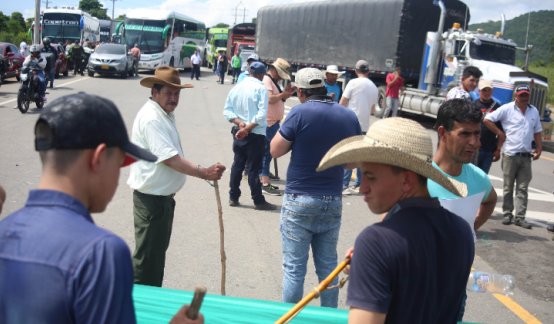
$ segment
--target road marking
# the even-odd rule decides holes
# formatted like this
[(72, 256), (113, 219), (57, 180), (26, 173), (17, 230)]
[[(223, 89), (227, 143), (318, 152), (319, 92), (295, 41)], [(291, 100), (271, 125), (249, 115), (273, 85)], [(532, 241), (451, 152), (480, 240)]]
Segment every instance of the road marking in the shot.
[[(83, 78), (78, 80), (73, 81), (60, 85), (55, 86), (54, 88), (62, 87), (63, 86), (78, 82), (89, 79), (87, 78)], [(0, 107), (1, 106), (8, 103), (13, 102), (17, 100), (17, 98), (16, 98), (14, 99), (13, 99), (0, 103)]]
[(525, 323), (530, 324), (542, 324), (542, 323), (521, 306), (515, 302), (509, 297), (503, 295), (497, 294), (493, 294), (494, 296), (508, 308), (525, 322)]
[(552, 161), (554, 161), (554, 159), (546, 157), (541, 155), (540, 158), (546, 159)]

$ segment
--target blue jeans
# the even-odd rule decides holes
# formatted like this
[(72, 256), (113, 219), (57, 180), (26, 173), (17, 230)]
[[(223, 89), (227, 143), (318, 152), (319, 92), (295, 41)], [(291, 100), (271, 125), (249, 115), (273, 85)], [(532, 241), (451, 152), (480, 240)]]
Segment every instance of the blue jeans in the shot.
[[(351, 179), (353, 170), (351, 169), (344, 171), (343, 187), (348, 187)], [(359, 187), (361, 184), (362, 174), (360, 168), (357, 168), (356, 171), (356, 175), (357, 177), (355, 181), (355, 187)]]
[[(297, 303), (303, 298), (304, 281), (307, 270), (307, 262), (309, 258), (309, 251), (311, 245), (317, 277), (321, 283), (337, 266), (337, 244), (341, 224), (342, 202), (339, 196), (309, 196), (289, 194), (285, 194), (281, 211), (280, 224), (282, 243), (284, 276), (283, 281), (282, 302)], [(338, 288), (321, 292), (321, 306), (337, 308), (338, 304)], [(339, 279), (335, 278), (331, 285), (336, 285)]]
[(488, 151), (480, 150), (478, 156), (477, 167), (478, 167), (483, 171), (488, 174), (489, 171), (494, 157), (493, 152)]
[(270, 144), (272, 140), (278, 131), (280, 127), (280, 123), (278, 122), (271, 126), (272, 127), (267, 127), (266, 130), (266, 135), (265, 152), (263, 166), (260, 176), (269, 176), (270, 168), (272, 157), (270, 153)]
[(264, 204), (266, 201), (262, 193), (262, 185), (259, 176), (262, 168), (265, 140), (265, 136), (252, 133), (247, 136), (242, 140), (238, 140), (234, 137), (239, 128), (234, 126), (232, 130), (233, 142), (234, 161), (231, 170), (229, 195), (231, 200), (238, 201), (241, 194), (240, 185), (242, 178), (242, 173), (246, 166), (248, 170), (248, 182), (250, 187), (252, 199), (256, 205)]
[(239, 76), (241, 72), (241, 68), (240, 67), (238, 68), (233, 68), (233, 79), (238, 78), (238, 76)]
[(50, 75), (50, 86), (53, 87), (53, 83), (55, 78), (55, 73), (57, 65), (57, 61), (52, 69), (51, 68)]
[(43, 71), (41, 70), (36, 70), (36, 74), (39, 79), (39, 88), (40, 96), (45, 97), (46, 85), (45, 76)]
[(462, 322), (463, 316), (464, 316), (466, 303), (467, 297), (467, 292), (464, 293), (464, 298), (463, 298), (461, 306), (459, 315), (457, 320), (458, 322)]

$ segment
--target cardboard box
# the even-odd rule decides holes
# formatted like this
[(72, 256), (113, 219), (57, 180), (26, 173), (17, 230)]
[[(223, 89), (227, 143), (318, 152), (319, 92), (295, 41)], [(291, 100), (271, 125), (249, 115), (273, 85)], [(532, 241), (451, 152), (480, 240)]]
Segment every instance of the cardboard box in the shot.
[(554, 123), (550, 122), (541, 122), (542, 128), (543, 129), (541, 133), (542, 135), (542, 139), (550, 141), (551, 140)]

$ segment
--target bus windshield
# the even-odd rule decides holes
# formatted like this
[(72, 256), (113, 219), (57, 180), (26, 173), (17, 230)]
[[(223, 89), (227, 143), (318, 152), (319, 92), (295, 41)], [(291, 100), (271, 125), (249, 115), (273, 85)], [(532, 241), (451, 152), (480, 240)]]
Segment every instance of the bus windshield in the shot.
[(160, 53), (164, 51), (164, 46), (162, 38), (162, 33), (166, 23), (165, 20), (154, 20), (132, 19), (126, 19), (125, 30), (125, 41), (129, 48), (133, 48), (136, 43), (143, 54), (151, 54)]
[(470, 54), (471, 58), (475, 59), (488, 61), (501, 63), (511, 65), (515, 65), (515, 52), (516, 48), (512, 46), (490, 42), (482, 41), (481, 45), (477, 45), (473, 43), (470, 44)]
[(55, 43), (64, 42), (69, 39), (71, 41), (75, 40), (80, 38), (81, 34), (79, 26), (80, 16), (76, 14), (62, 13), (45, 13), (43, 21), (44, 25), (43, 37), (49, 37), (51, 41)]
[(214, 46), (217, 47), (226, 47), (227, 45), (227, 40), (217, 39), (215, 40), (214, 41)]

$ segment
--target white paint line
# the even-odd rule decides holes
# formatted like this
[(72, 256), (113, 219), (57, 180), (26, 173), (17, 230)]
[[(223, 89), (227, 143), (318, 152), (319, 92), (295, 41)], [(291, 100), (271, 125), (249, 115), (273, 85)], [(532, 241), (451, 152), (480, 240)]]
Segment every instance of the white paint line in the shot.
[[(60, 85), (55, 86), (54, 88), (63, 87), (63, 86), (78, 82), (88, 79), (89, 78), (84, 78), (77, 80), (73, 81)], [(14, 99), (13, 99), (0, 103), (0, 107), (1, 106), (8, 103), (13, 102), (17, 100), (17, 98), (16, 98)]]

